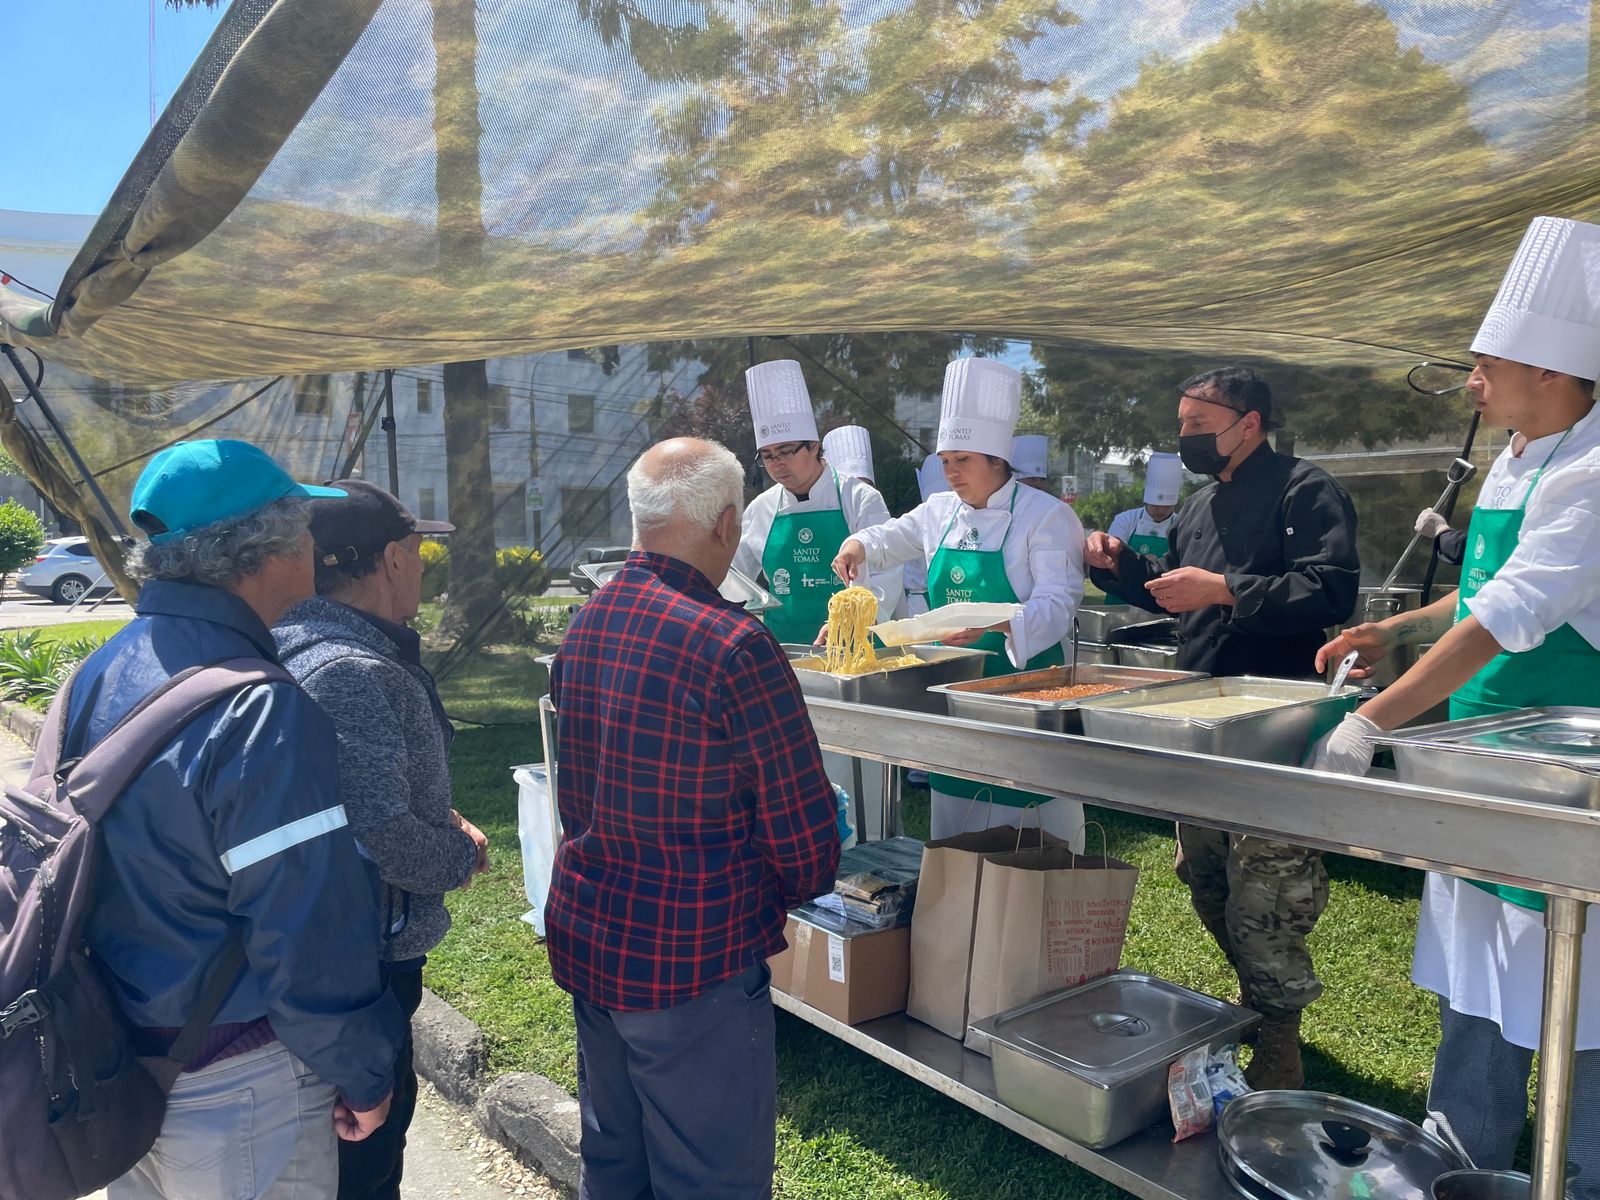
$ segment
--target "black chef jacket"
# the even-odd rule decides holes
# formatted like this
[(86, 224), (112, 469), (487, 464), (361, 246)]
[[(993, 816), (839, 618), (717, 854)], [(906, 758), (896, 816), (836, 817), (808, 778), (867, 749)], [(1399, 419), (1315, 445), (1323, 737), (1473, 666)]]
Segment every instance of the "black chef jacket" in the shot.
[(1250, 674), (1290, 678), (1315, 677), (1314, 654), (1325, 643), (1325, 629), (1346, 622), (1356, 606), (1359, 581), (1355, 512), (1350, 498), (1327, 472), (1305, 461), (1276, 453), (1265, 443), (1238, 466), (1229, 482), (1216, 481), (1196, 492), (1176, 513), (1169, 531), (1169, 552), (1160, 558), (1123, 549), (1116, 574), (1093, 568), (1094, 583), (1151, 612), (1164, 612), (1142, 585), (1177, 567), (1194, 567), (1222, 574), (1236, 600), (1234, 607), (1214, 606), (1178, 615), (1180, 643), (1177, 667), (1220, 676)]

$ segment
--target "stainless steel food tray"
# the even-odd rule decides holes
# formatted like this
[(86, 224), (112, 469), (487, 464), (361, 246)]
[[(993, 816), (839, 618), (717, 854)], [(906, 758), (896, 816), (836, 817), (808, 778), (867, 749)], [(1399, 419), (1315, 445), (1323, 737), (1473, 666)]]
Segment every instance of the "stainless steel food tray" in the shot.
[(1124, 689), (1145, 689), (1166, 684), (1204, 678), (1201, 673), (1089, 664), (1079, 661), (1075, 677), (1071, 667), (1061, 666), (1003, 676), (935, 686), (928, 690), (943, 696), (949, 716), (1056, 732), (1081, 733), (1083, 726), (1076, 709), (1083, 700), (1043, 700), (1018, 698), (1010, 693), (1078, 684), (1112, 684)]
[[(1348, 686), (1332, 697), (1321, 681), (1299, 681), (1250, 676), (1198, 680), (1092, 698), (1079, 702), (1079, 710), (1087, 736), (1140, 745), (1284, 765), (1300, 765), (1309, 745), (1356, 707), (1362, 689)], [(1252, 696), (1286, 700), (1290, 703), (1258, 712), (1218, 718), (1190, 717), (1139, 711), (1149, 705), (1221, 696)]]
[[(1114, 666), (1118, 664), (1115, 648), (1104, 643), (1080, 639), (1076, 646), (1077, 661), (1079, 665), (1097, 665)], [(1065, 653), (1069, 658), (1073, 652), (1069, 640)]]
[(1091, 1148), (1110, 1145), (1149, 1126), (1167, 1111), (1167, 1073), (1171, 1063), (1198, 1046), (1215, 1048), (1234, 1040), (1258, 1019), (1254, 1012), (1145, 974), (1121, 969), (1095, 980), (1046, 996), (974, 1023), (973, 1028), (988, 1039), (998, 1093), (1004, 1104)]
[[(932, 644), (918, 644), (879, 651), (880, 657), (890, 658), (910, 653), (923, 660), (921, 665), (855, 675), (836, 674), (807, 669), (797, 669), (795, 673), (804, 695), (856, 703), (942, 714), (946, 710), (943, 697), (929, 694), (929, 686), (974, 679), (981, 675), (989, 651)], [(783, 649), (791, 661), (819, 656), (821, 647), (786, 644)]]
[(1162, 669), (1174, 669), (1179, 652), (1178, 623), (1174, 618), (1148, 619), (1148, 614), (1142, 614), (1146, 619), (1111, 630), (1108, 640), (1118, 665)]
[[(719, 589), (723, 598), (733, 603), (741, 605), (749, 612), (758, 614), (780, 606), (781, 602), (766, 589), (749, 577), (731, 568)], [(628, 564), (624, 561), (610, 561), (601, 563), (576, 563), (574, 568), (598, 589), (608, 583)]]
[(1600, 810), (1600, 709), (1569, 707), (1534, 708), (1399, 730), (1376, 739), (1393, 748), (1401, 781), (1540, 803)]
[(1079, 605), (1077, 613), (1081, 638), (1086, 641), (1105, 643), (1111, 641), (1109, 634), (1126, 626), (1148, 622), (1152, 615), (1145, 610), (1128, 604), (1112, 605), (1089, 605)]

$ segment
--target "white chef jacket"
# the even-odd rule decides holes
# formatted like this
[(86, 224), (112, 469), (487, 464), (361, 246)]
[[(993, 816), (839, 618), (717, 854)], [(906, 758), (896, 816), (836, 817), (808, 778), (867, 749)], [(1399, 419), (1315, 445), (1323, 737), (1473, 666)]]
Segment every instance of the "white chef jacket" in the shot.
[(1168, 518), (1159, 522), (1154, 520), (1143, 505), (1136, 508), (1120, 512), (1113, 518), (1107, 531), (1110, 536), (1126, 543), (1134, 536), (1167, 537), (1173, 514), (1169, 514)]
[[(825, 467), (805, 501), (799, 500), (780, 484), (774, 484), (748, 504), (743, 514), (740, 544), (732, 564), (735, 569), (753, 579), (761, 576), (763, 551), (777, 513), (830, 511), (843, 507), (846, 523), (852, 533), (889, 520), (888, 508), (880, 493), (871, 484)], [(902, 573), (895, 571), (873, 576), (868, 582), (885, 593), (879, 607), (884, 620), (902, 607)]]
[[(1477, 506), (1497, 510), (1527, 505), (1517, 548), (1492, 579), (1466, 605), (1503, 648), (1518, 653), (1538, 646), (1550, 632), (1568, 623), (1589, 643), (1600, 648), (1600, 410), (1599, 406), (1574, 426), (1563, 442), (1561, 432), (1528, 442), (1517, 457), (1509, 446), (1495, 461), (1480, 490)], [(1417, 985), (1444, 997), (1454, 1011), (1494, 1021), (1508, 1041), (1528, 1049), (1538, 1049), (1545, 957), (1543, 915), (1511, 904), (1460, 879), (1429, 872), (1422, 902), (1411, 977)], [(1600, 1049), (1600, 913), (1590, 906), (1581, 970), (1577, 1049)]]
[[(1563, 442), (1561, 432), (1528, 442), (1519, 458), (1507, 447), (1492, 466), (1480, 490), (1477, 506), (1492, 509), (1520, 507), (1528, 496), (1518, 547), (1509, 559), (1466, 605), (1504, 650), (1519, 652), (1539, 646), (1547, 634), (1569, 623), (1591, 646), (1600, 647), (1600, 409), (1599, 405), (1573, 427)], [(1529, 495), (1528, 487), (1538, 473), (1538, 481)]]
[(937, 493), (902, 517), (854, 533), (867, 551), (867, 566), (874, 580), (883, 578), (890, 569), (918, 559), (927, 567), (941, 545), (958, 547), (972, 530), (977, 532), (977, 550), (992, 551), (1004, 548), (1003, 560), (1008, 580), (1021, 603), (1006, 640), (1007, 655), (1018, 668), (1068, 634), (1084, 591), (1083, 530), (1073, 509), (1049, 495), (1011, 481), (995, 492), (983, 508), (975, 509), (961, 501), (954, 491)]

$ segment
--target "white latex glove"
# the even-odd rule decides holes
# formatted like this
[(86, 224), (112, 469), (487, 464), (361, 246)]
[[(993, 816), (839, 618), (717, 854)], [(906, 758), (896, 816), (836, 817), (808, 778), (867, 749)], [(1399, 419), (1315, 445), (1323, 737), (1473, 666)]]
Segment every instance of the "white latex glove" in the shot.
[(1352, 713), (1315, 745), (1307, 763), (1312, 769), (1336, 773), (1364, 776), (1371, 767), (1375, 748), (1374, 739), (1383, 732), (1370, 720), (1357, 713)]
[(1419, 513), (1414, 525), (1414, 531), (1428, 538), (1435, 538), (1440, 534), (1450, 528), (1449, 520), (1432, 508), (1428, 508)]

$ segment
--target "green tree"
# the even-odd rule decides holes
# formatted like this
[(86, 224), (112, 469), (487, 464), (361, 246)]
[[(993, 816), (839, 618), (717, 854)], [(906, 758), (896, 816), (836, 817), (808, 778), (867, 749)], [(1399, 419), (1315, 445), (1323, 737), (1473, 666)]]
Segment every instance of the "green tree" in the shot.
[[(433, 44), (436, 66), (434, 94), (435, 171), (439, 264), (444, 278), (468, 288), (483, 269), (486, 235), (482, 212), (481, 128), (476, 77), (477, 53), (476, 3), (472, 0), (433, 0)], [(445, 632), (470, 635), (487, 628), (501, 613), (502, 600), (495, 578), (494, 512), (489, 431), (487, 362), (477, 360), (446, 364), (443, 371), (445, 449), (449, 514), (456, 529), (451, 538), (449, 565), (449, 601), (439, 627)]]
[(0, 591), (3, 591), (9, 576), (35, 559), (44, 543), (44, 530), (36, 515), (14, 500), (6, 500), (0, 507)]

